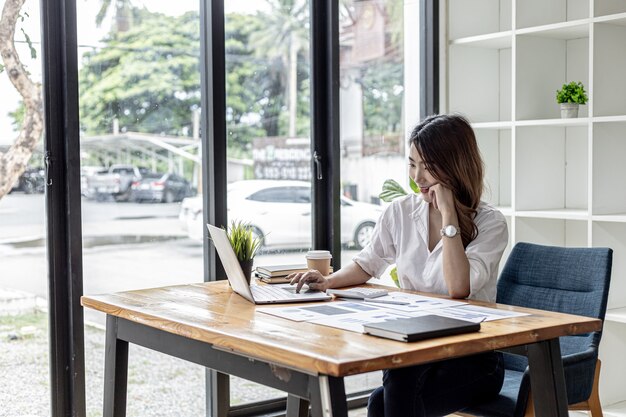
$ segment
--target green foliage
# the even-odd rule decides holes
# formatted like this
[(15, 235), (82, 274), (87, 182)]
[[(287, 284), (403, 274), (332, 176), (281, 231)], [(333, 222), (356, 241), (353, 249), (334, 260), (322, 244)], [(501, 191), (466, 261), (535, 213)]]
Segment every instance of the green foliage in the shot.
[(85, 55), (81, 76), (80, 104), (82, 129), (91, 135), (109, 133), (114, 119), (118, 119), (121, 131), (129, 131), (175, 135), (181, 135), (192, 130), (192, 110), (199, 106), (200, 97), (199, 40), (199, 19), (197, 13), (189, 13), (176, 17), (144, 12), (141, 22), (126, 32), (117, 33), (106, 39), (104, 48)]
[(363, 90), (363, 97), (364, 129), (366, 135), (385, 135), (391, 133), (397, 133), (402, 131), (402, 112), (404, 75), (402, 62), (399, 57), (390, 56), (383, 58), (379, 61), (368, 64), (363, 70), (359, 81)]
[(241, 221), (231, 221), (230, 225), (227, 230), (228, 239), (239, 261), (245, 261), (252, 260), (261, 246), (262, 238), (255, 236), (249, 223), (245, 223)]
[(573, 81), (568, 84), (563, 84), (562, 88), (556, 91), (556, 97), (557, 103), (577, 103), (582, 105), (586, 104), (588, 99), (582, 82), (575, 82)]
[[(392, 179), (387, 179), (383, 184), (382, 192), (378, 195), (380, 199), (386, 202), (390, 202), (399, 197), (407, 195), (407, 193), (401, 185), (396, 181)], [(412, 178), (409, 178), (410, 186), (411, 190), (416, 193), (420, 192), (419, 188)]]

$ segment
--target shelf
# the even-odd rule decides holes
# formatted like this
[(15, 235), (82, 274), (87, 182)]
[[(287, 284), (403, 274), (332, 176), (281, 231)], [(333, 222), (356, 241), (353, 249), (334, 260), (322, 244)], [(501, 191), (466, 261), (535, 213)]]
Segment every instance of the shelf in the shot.
[(573, 209), (552, 209), (548, 210), (528, 210), (518, 211), (514, 214), (518, 217), (531, 218), (559, 219), (568, 220), (588, 220), (589, 215), (587, 210)]
[(512, 44), (512, 31), (501, 32), (483, 35), (479, 35), (455, 39), (450, 41), (450, 45), (461, 45), (479, 48), (494, 49), (502, 49), (511, 48)]
[(619, 116), (607, 116), (593, 117), (592, 120), (594, 123), (598, 123), (619, 122), (626, 122), (626, 115), (621, 115)]
[(505, 129), (509, 129), (512, 127), (512, 123), (509, 121), (502, 121), (498, 122), (486, 122), (472, 123), (473, 130), (474, 129), (484, 129), (488, 130), (491, 129), (496, 130)]
[[(515, 59), (516, 73), (515, 85), (516, 97), (516, 120), (528, 121), (560, 119), (560, 107), (555, 98), (557, 89), (570, 80), (581, 81), (585, 86), (589, 87), (589, 40), (587, 36), (579, 38), (566, 40), (544, 36), (536, 36), (547, 32), (534, 32), (522, 36), (518, 36), (516, 40), (516, 55)], [(588, 106), (579, 106), (579, 118), (585, 119), (588, 114)], [(566, 123), (553, 121), (552, 123)], [(568, 123), (582, 123), (573, 121)]]
[(595, 23), (603, 23), (621, 26), (626, 26), (626, 13), (622, 13), (617, 15), (605, 16), (593, 19), (594, 24)]
[(582, 19), (564, 23), (558, 23), (521, 29), (518, 29), (515, 33), (518, 35), (530, 35), (548, 38), (564, 40), (570, 40), (582, 38), (587, 38), (589, 35), (589, 25), (590, 19)]
[(624, 308), (609, 309), (607, 310), (605, 318), (608, 321), (616, 322), (621, 323), (626, 323), (626, 307), (622, 307)]
[(622, 213), (624, 214), (614, 214), (596, 215), (592, 215), (592, 219), (593, 221), (602, 222), (613, 222), (626, 223), (626, 213)]
[(589, 118), (585, 117), (580, 118), (558, 119), (548, 119), (528, 120), (516, 121), (515, 124), (517, 126), (560, 126), (564, 127), (571, 126), (583, 126), (589, 123)]
[[(513, 245), (523, 241), (561, 247), (607, 247), (613, 249), (612, 278), (600, 355), (603, 361), (601, 399), (606, 417), (626, 417), (626, 392), (621, 384), (626, 373), (626, 361), (622, 361), (626, 346), (626, 193), (622, 191), (626, 170), (626, 81), (626, 0), (481, 0), (474, 2), (463, 0), (447, 0), (453, 13), (447, 17), (448, 39), (441, 46), (446, 72), (446, 87), (441, 90), (445, 111), (466, 114), (471, 121), (485, 166), (485, 192), (483, 198), (503, 214), (509, 227), (510, 239), (502, 259), (504, 265)], [(589, 97), (587, 105), (580, 106), (578, 118), (562, 119), (559, 104), (555, 101), (556, 90), (570, 81), (582, 81)]]

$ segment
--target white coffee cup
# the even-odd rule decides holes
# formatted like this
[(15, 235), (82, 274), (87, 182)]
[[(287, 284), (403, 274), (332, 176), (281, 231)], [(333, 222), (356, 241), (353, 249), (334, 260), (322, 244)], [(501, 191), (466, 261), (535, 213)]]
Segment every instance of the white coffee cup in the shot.
[(330, 273), (330, 267), (331, 263), (332, 255), (329, 251), (325, 250), (309, 250), (306, 255), (307, 263), (307, 267), (318, 271), (325, 276)]

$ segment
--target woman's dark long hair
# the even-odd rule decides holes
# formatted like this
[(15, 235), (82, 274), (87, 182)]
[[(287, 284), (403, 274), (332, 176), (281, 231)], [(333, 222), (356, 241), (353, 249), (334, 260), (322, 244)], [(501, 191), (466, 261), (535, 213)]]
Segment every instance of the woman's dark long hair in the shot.
[(450, 189), (455, 197), (455, 204), (464, 248), (477, 237), (478, 230), (474, 220), (483, 190), (483, 180), (484, 166), (473, 130), (468, 121), (460, 115), (434, 115), (428, 117), (412, 130), (409, 142), (414, 145), (424, 162), (425, 167), (436, 180)]

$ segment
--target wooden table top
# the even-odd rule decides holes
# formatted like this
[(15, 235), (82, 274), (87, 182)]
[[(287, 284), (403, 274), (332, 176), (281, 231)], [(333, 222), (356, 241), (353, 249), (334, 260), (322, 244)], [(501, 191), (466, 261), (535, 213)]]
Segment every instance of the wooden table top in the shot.
[[(597, 319), (504, 305), (475, 302), (470, 303), (501, 309), (531, 313), (531, 315), (481, 323), (480, 332), (444, 337), (409, 343), (399, 342), (305, 322), (296, 322), (256, 311), (257, 307), (232, 291), (225, 280), (216, 282), (191, 284), (81, 297), (81, 305), (118, 317), (210, 344), (217, 348), (266, 361), (315, 375), (345, 376), (354, 374), (421, 363), (552, 339), (560, 336), (592, 332), (601, 329), (601, 321)], [(287, 304), (274, 305), (281, 308)]]

